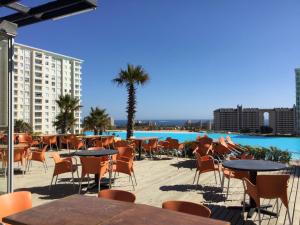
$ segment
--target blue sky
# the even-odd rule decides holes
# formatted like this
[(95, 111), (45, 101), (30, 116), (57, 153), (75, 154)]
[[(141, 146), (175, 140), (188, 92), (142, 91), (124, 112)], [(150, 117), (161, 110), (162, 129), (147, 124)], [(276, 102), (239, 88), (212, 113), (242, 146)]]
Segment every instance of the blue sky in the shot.
[(142, 65), (152, 78), (148, 85), (138, 89), (138, 119), (187, 119), (212, 118), (213, 110), (220, 107), (235, 107), (238, 103), (246, 107), (291, 107), (295, 102), (295, 81), (294, 68), (300, 67), (300, 1), (264, 0), (187, 0), (102, 0), (96, 11), (56, 21), (51, 21), (19, 29), (18, 42), (84, 59), (83, 70), (83, 96), (84, 114), (88, 112), (90, 106), (98, 106), (106, 109), (116, 119), (126, 119), (125, 109), (126, 105), (126, 89), (117, 87), (110, 82), (127, 63)]

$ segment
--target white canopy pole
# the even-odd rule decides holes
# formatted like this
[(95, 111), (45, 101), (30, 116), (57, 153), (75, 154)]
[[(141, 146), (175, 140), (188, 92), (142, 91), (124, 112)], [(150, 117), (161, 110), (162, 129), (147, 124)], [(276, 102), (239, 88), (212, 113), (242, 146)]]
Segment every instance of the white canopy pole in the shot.
[(0, 24), (0, 35), (3, 39), (7, 39), (7, 60), (8, 66), (7, 64), (8, 88), (8, 100), (7, 104), (8, 110), (8, 130), (7, 139), (8, 147), (7, 174), (8, 172), (7, 181), (7, 192), (10, 193), (14, 190), (13, 186), (14, 164), (14, 140), (13, 136), (14, 130), (14, 92), (13, 87), (14, 89), (13, 80), (13, 64), (14, 38), (16, 35), (17, 25), (13, 23), (6, 21), (2, 21)]

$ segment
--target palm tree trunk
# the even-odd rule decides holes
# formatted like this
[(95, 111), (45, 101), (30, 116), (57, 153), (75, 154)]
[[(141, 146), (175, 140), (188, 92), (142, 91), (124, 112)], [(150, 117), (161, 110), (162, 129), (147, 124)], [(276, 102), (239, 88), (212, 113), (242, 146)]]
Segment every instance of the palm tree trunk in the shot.
[(127, 139), (128, 139), (133, 136), (134, 123), (134, 119), (136, 110), (135, 111), (136, 105), (136, 89), (134, 86), (134, 84), (129, 84), (127, 87), (128, 92), (128, 96), (127, 117)]

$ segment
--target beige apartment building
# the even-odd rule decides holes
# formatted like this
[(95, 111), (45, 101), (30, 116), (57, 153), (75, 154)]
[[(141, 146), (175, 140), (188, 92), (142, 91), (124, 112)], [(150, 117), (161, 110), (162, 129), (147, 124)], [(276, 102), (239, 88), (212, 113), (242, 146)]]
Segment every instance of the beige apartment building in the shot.
[(298, 68), (299, 69), (295, 69), (296, 87), (296, 123), (297, 133), (300, 134), (300, 69)]
[(291, 134), (295, 133), (296, 129), (296, 105), (292, 108), (276, 108), (270, 109), (248, 108), (244, 108), (238, 105), (237, 108), (221, 108), (214, 111), (214, 131), (222, 131), (239, 132), (244, 129), (245, 130), (249, 130), (251, 132), (255, 132), (261, 128), (259, 127), (266, 125), (272, 127), (274, 134)]
[[(20, 119), (30, 123), (35, 132), (39, 132), (53, 134), (57, 132), (53, 124), (55, 118), (59, 111), (56, 101), (60, 95), (70, 94), (75, 97), (81, 99), (81, 65), (83, 61), (79, 59), (36, 48), (20, 44), (14, 44), (14, 113), (15, 119)], [(77, 122), (74, 128), (73, 132), (80, 133), (80, 125), (81, 111), (76, 111), (75, 115)], [(0, 118), (0, 125), (5, 126), (7, 112), (2, 112)], [(5, 110), (6, 100), (2, 91), (1, 92), (2, 98), (0, 98), (0, 107)], [(6, 79), (5, 70), (0, 69), (0, 81), (5, 83)], [(0, 44), (0, 56), (5, 55), (5, 49), (2, 49)]]

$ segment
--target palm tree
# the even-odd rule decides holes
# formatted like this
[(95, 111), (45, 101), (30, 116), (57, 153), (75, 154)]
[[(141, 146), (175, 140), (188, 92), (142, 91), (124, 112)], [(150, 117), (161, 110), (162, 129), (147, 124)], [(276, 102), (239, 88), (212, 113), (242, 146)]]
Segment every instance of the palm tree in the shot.
[(79, 99), (68, 94), (66, 95), (61, 95), (56, 102), (58, 106), (60, 109), (60, 113), (57, 115), (53, 124), (57, 129), (61, 131), (62, 134), (66, 134), (65, 133), (73, 128), (76, 122), (75, 116), (74, 115), (75, 111), (78, 111), (82, 106), (80, 105), (80, 101)]
[(14, 127), (14, 132), (19, 133), (28, 133), (32, 132), (32, 128), (29, 123), (26, 122), (22, 120), (15, 120)]
[(116, 78), (112, 80), (112, 81), (118, 85), (122, 85), (126, 86), (128, 94), (127, 107), (127, 139), (129, 139), (132, 135), (133, 137), (133, 129), (134, 121), (136, 110), (136, 93), (137, 85), (142, 85), (146, 84), (149, 80), (149, 76), (144, 70), (141, 66), (136, 66), (129, 64), (128, 64), (126, 70), (121, 70)]
[(84, 118), (83, 122), (83, 126), (85, 130), (93, 130), (95, 135), (96, 135), (100, 133), (101, 136), (102, 132), (106, 129), (106, 127), (110, 125), (109, 115), (106, 113), (106, 109), (101, 109), (97, 107), (95, 108), (91, 107), (91, 110), (89, 115)]

